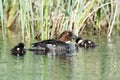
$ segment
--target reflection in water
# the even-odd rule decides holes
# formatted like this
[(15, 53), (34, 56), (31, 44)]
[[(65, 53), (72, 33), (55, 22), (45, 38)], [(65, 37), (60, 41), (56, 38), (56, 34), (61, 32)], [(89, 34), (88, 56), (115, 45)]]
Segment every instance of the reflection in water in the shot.
[[(94, 49), (87, 50), (83, 49), (80, 49), (79, 52), (72, 53), (76, 55), (68, 56), (62, 56), (46, 55), (35, 55), (33, 52), (27, 51), (26, 55), (23, 57), (19, 57), (13, 56), (10, 54), (10, 50), (15, 43), (9, 43), (1, 41), (0, 42), (1, 46), (0, 47), (0, 80), (119, 80), (120, 78), (120, 54), (119, 49), (120, 43), (120, 39), (118, 38), (113, 38), (116, 40), (112, 40), (109, 42), (110, 41), (100, 39), (99, 44), (99, 46)], [(51, 54), (51, 53), (52, 52), (48, 53)], [(36, 53), (38, 54), (38, 52)]]
[[(44, 52), (41, 52), (41, 51), (38, 52), (38, 51), (37, 52), (34, 51), (34, 54), (33, 55), (34, 55), (34, 58), (33, 61), (32, 61), (33, 63), (32, 63), (34, 65), (34, 74), (39, 74), (39, 78), (38, 75), (34, 75), (35, 77), (34, 77), (35, 78), (34, 80), (36, 79), (36, 80), (38, 80), (38, 79), (42, 79), (42, 80), (56, 80), (57, 79), (57, 80), (60, 79), (60, 80), (66, 80), (66, 79), (71, 80), (73, 76), (73, 69), (72, 68), (73, 68), (73, 61), (72, 60), (73, 59), (73, 56), (71, 54), (73, 53), (65, 53), (65, 51), (59, 52), (58, 50), (56, 53), (48, 52), (47, 55), (40, 55), (42, 53), (44, 54)], [(53, 54), (59, 54), (59, 56), (55, 56)], [(71, 55), (71, 56), (66, 56), (65, 55), (63, 56), (63, 54), (66, 54), (66, 55)], [(34, 55), (34, 54), (39, 54), (39, 55)], [(42, 74), (40, 75), (40, 74)], [(39, 73), (40, 72), (40, 73)], [(38, 78), (37, 77), (38, 77)], [(37, 78), (37, 79), (36, 78)]]
[(76, 51), (70, 50), (72, 51), (64, 50), (57, 50), (55, 51), (30, 51), (34, 54), (39, 55), (45, 55), (58, 56), (56, 55), (63, 56), (69, 56), (76, 55), (75, 52)]
[[(72, 69), (72, 62), (70, 61), (70, 57), (68, 58), (67, 59), (62, 57), (62, 58), (57, 56), (56, 58), (56, 56), (52, 57), (53, 56), (47, 57), (49, 56), (43, 56), (46, 58), (42, 58), (41, 59), (41, 63), (40, 60), (37, 58), (40, 58), (39, 56), (36, 56), (36, 59), (34, 59), (35, 63), (34, 61), (35, 64), (33, 64), (37, 66), (33, 67), (36, 69), (34, 69), (35, 75), (39, 70), (41, 72), (41, 76), (40, 74), (38, 79), (41, 78), (39, 79), (48, 80), (52, 80), (56, 79), (54, 80), (58, 79), (63, 80), (67, 79), (70, 80), (72, 76), (72, 72), (73, 74)], [(39, 76), (35, 76), (37, 77), (33, 77), (37, 80), (36, 78)], [(37, 65), (40, 64), (42, 65)]]

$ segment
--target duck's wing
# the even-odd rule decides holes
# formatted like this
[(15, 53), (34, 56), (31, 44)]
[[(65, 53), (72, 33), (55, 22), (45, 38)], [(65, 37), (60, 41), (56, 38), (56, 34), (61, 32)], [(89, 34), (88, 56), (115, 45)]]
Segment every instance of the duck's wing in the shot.
[(64, 47), (64, 46), (68, 45), (68, 44), (59, 40), (53, 39), (48, 39), (50, 40), (45, 40), (40, 42), (40, 44), (44, 44), (51, 45), (60, 46)]
[(41, 45), (39, 46), (48, 44), (57, 45), (66, 45), (66, 43), (59, 40), (53, 39), (49, 39), (49, 40), (40, 41), (40, 42), (33, 43), (30, 45), (36, 46), (38, 46)]
[(59, 40), (53, 39), (48, 39), (50, 40), (45, 40), (40, 42), (32, 43), (33, 47), (40, 47), (38, 46), (45, 48), (49, 48), (52, 49), (50, 48), (54, 46), (55, 49), (64, 50), (68, 49), (69, 48), (69, 44), (66, 43)]
[(52, 39), (48, 39), (50, 40), (46, 40), (38, 42), (32, 43), (31, 45), (37, 46), (43, 44), (52, 44), (56, 42), (58, 40)]

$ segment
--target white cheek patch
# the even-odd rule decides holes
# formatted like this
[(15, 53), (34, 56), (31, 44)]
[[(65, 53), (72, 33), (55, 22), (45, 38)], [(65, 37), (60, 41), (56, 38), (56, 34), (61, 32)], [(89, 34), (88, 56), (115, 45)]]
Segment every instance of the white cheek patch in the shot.
[(88, 43), (91, 43), (91, 41), (88, 41)]
[(78, 43), (79, 44), (83, 42), (83, 40), (79, 40)]
[(21, 48), (17, 48), (18, 52), (20, 49)]

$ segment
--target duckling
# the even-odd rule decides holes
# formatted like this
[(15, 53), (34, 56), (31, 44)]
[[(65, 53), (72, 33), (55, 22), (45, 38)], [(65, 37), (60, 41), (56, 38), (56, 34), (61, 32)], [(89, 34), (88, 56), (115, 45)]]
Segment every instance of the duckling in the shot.
[(16, 56), (24, 56), (26, 52), (25, 48), (24, 47), (24, 43), (19, 43), (18, 45), (11, 49), (11, 54), (12, 54)]
[(79, 47), (86, 48), (87, 49), (96, 47), (96, 45), (93, 41), (89, 40), (83, 40), (82, 38), (78, 38), (77, 37), (76, 42)]
[(44, 40), (40, 42), (32, 43), (33, 47), (28, 50), (33, 51), (37, 51), (35, 50), (39, 51), (43, 51), (44, 50), (48, 52), (49, 51), (63, 51), (64, 50), (69, 51), (73, 50), (73, 46), (74, 46), (76, 45), (72, 44), (71, 39), (75, 39), (78, 37), (75, 35), (70, 31), (65, 31), (63, 32), (62, 32), (58, 38), (59, 39), (52, 39)]

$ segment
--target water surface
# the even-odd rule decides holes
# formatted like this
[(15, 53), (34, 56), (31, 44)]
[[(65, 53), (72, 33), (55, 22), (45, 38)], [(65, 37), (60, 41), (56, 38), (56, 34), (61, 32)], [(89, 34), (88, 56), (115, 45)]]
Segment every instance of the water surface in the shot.
[[(97, 44), (99, 46), (94, 49), (87, 50), (83, 49), (80, 49), (79, 52), (76, 52), (77, 55), (65, 57), (61, 56), (52, 56), (40, 55), (36, 55), (31, 52), (27, 51), (26, 55), (23, 57), (16, 57), (10, 54), (10, 49), (19, 42), (21, 41), (19, 40), (12, 40), (12, 39), (4, 41), (0, 39), (0, 80), (119, 80), (120, 78), (120, 53), (119, 49), (120, 43), (120, 38), (119, 36), (117, 37), (113, 37), (110, 39), (103, 38), (99, 38), (94, 40)], [(26, 42), (27, 47), (29, 46), (28, 42), (27, 44)]]

